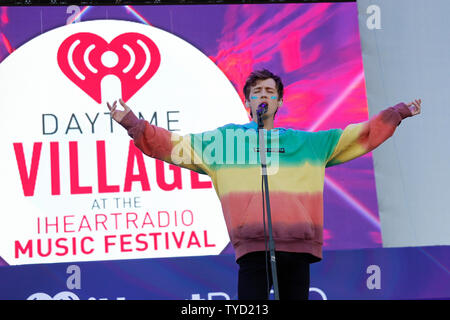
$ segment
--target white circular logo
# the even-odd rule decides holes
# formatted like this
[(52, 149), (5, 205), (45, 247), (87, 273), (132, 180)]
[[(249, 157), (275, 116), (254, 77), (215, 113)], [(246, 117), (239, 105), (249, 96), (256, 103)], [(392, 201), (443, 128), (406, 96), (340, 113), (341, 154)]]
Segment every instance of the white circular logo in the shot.
[(229, 242), (219, 200), (208, 177), (144, 156), (134, 146), (125, 130), (110, 118), (106, 103), (123, 98), (136, 115), (158, 126), (182, 135), (210, 130), (231, 122), (242, 123), (249, 121), (242, 103), (230, 82), (210, 59), (187, 42), (169, 33), (153, 27), (132, 22), (109, 20), (100, 20), (74, 24), (58, 28), (36, 37), (16, 50), (0, 64), (1, 110), (0, 126), (2, 158), (2, 176), (0, 187), (3, 202), (0, 217), (0, 256), (10, 264), (44, 263), (91, 260), (106, 260), (219, 254)]

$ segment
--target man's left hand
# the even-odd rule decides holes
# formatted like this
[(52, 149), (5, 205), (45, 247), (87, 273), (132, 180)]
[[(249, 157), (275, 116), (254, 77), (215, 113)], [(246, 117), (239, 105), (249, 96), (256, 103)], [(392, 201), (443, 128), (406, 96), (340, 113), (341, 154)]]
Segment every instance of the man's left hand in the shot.
[(421, 113), (421, 99), (416, 100), (407, 104), (406, 104), (410, 111), (411, 111), (413, 117), (414, 116)]

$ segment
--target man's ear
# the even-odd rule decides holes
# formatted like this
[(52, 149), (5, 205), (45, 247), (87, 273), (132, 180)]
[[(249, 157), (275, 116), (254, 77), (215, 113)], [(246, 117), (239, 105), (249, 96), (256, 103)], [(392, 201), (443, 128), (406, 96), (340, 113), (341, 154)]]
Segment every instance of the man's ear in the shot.
[(278, 107), (281, 107), (283, 103), (283, 99), (280, 99), (278, 102)]
[(250, 116), (253, 118), (252, 112), (249, 101), (247, 100), (245, 100), (245, 103), (246, 107), (250, 109)]

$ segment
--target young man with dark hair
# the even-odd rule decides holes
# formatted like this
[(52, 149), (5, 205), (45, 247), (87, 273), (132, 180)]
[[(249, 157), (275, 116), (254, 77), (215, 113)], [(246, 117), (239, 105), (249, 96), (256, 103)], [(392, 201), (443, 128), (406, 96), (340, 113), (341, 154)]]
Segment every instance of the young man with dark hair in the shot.
[[(256, 94), (259, 94), (266, 87), (267, 93), (272, 98), (267, 101), (272, 101), (276, 103), (269, 105), (276, 107), (272, 118), (274, 119), (277, 112), (283, 101), (284, 87), (280, 77), (274, 74), (266, 69), (262, 69), (264, 70), (255, 71), (250, 74), (244, 86), (243, 90), (246, 102), (247, 107), (251, 106), (249, 104), (251, 100), (256, 100)], [(267, 112), (264, 114), (264, 118), (270, 118), (271, 112)], [(250, 110), (250, 115), (253, 119), (253, 113), (251, 107)], [(253, 94), (251, 97), (250, 95), (253, 88)], [(273, 129), (273, 122), (272, 127)]]
[[(135, 145), (147, 155), (210, 176), (221, 203), (226, 224), (239, 266), (238, 283), (238, 299), (268, 299), (272, 283), (270, 266), (267, 262), (265, 228), (262, 217), (263, 207), (261, 193), (261, 165), (259, 161), (251, 163), (229, 163), (226, 154), (227, 144), (235, 142), (227, 140), (228, 130), (256, 138), (258, 127), (255, 115), (261, 103), (267, 103), (267, 112), (262, 116), (267, 140), (266, 147), (278, 145), (282, 151), (277, 153), (276, 170), (269, 177), (273, 235), (275, 242), (278, 282), (280, 299), (307, 299), (309, 291), (309, 264), (322, 260), (323, 226), (323, 192), (325, 168), (351, 160), (371, 151), (390, 137), (403, 119), (421, 113), (421, 99), (408, 104), (400, 103), (384, 110), (366, 122), (348, 125), (344, 130), (339, 129), (311, 132), (274, 127), (274, 116), (283, 103), (283, 85), (280, 78), (267, 70), (254, 71), (249, 77), (244, 87), (245, 103), (250, 108), (253, 121), (244, 125), (229, 124), (214, 130), (213, 135), (222, 139), (223, 159), (214, 158), (204, 151), (213, 141), (203, 139), (203, 134), (189, 134), (183, 137), (138, 119), (123, 101), (119, 100), (125, 110), (117, 110), (116, 102), (111, 106), (107, 104), (113, 118), (125, 128), (134, 140)], [(256, 139), (241, 139), (242, 145), (237, 146), (238, 152), (259, 153)]]

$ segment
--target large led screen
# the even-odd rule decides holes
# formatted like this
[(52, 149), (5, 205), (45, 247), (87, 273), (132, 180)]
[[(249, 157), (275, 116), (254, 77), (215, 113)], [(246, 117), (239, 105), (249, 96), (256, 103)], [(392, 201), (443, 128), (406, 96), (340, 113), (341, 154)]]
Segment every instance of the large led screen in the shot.
[[(241, 90), (250, 71), (266, 68), (281, 76), (285, 86), (284, 104), (275, 117), (275, 126), (310, 131), (344, 128), (349, 124), (366, 121), (368, 117), (356, 3), (342, 3), (136, 6), (0, 7), (0, 131), (1, 165), (0, 256), (3, 264), (19, 264), (210, 255), (233, 253), (220, 204), (209, 177), (144, 156), (132, 143), (126, 131), (111, 119), (106, 104), (122, 97), (138, 116), (156, 125), (181, 134), (203, 132), (230, 123), (246, 123), (251, 120)], [(327, 169), (324, 190), (324, 250), (382, 247), (372, 159), (371, 153), (347, 163)], [(122, 69), (132, 70), (144, 60), (135, 78), (129, 79), (124, 72), (106, 72), (122, 62), (120, 55), (98, 49), (106, 43), (120, 47), (136, 58)]]

